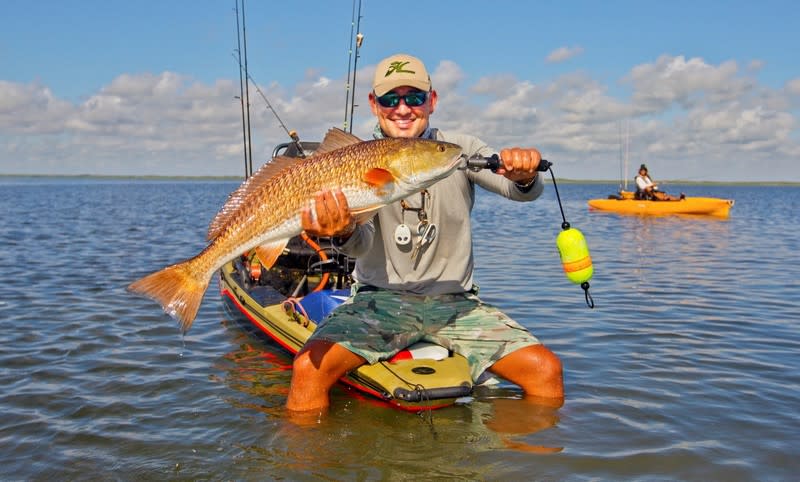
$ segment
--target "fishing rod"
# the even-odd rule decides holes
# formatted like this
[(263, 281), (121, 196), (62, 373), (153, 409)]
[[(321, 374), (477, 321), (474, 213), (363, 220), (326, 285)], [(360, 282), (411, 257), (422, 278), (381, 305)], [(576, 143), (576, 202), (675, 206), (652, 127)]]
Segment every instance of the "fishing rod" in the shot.
[[(561, 231), (557, 237), (556, 242), (566, 277), (572, 282), (580, 285), (584, 291), (586, 303), (589, 308), (594, 308), (594, 302), (589, 290), (589, 281), (593, 274), (593, 265), (585, 238), (579, 230), (571, 227), (565, 216), (551, 162), (541, 158), (536, 171), (544, 172), (549, 171), (551, 176), (562, 218)], [(476, 171), (489, 168), (493, 173), (504, 167), (500, 158), (496, 153), (489, 157), (485, 157), (478, 155), (467, 158), (460, 168)]]
[(618, 123), (619, 131), (619, 176), (620, 182), (619, 189), (620, 191), (627, 190), (627, 185), (622, 185), (625, 181), (627, 174), (624, 169), (628, 166), (626, 164), (623, 168), (623, 147), (622, 126), (622, 122)]
[[(253, 83), (255, 89), (264, 101), (266, 105), (275, 117), (283, 129), (292, 140), (298, 151), (299, 157), (304, 158), (306, 156), (302, 146), (297, 132), (293, 130), (290, 131), (283, 122), (274, 108), (258, 85), (258, 84), (249, 72), (244, 72), (248, 80)], [(242, 67), (240, 62), (240, 72)], [(235, 56), (232, 57), (236, 60)]]
[[(250, 127), (250, 83), (244, 82), (244, 99), (240, 96), (239, 98), (242, 103), (242, 109), (247, 109), (247, 134), (245, 140), (245, 179), (253, 172), (253, 136)], [(237, 50), (240, 58), (236, 59), (239, 65), (239, 89), (241, 93), (242, 81), (242, 45), (244, 45), (244, 71), (245, 79), (251, 75), (247, 72), (247, 30), (245, 25), (244, 12), (244, 0), (242, 0), (242, 23), (241, 36), (239, 30), (239, 0), (236, 0), (236, 42), (239, 48)], [(244, 135), (245, 126), (244, 117), (244, 112), (242, 112), (242, 134)]]
[(351, 68), (353, 52), (353, 38), (355, 27), (355, 8), (356, 10), (355, 0), (353, 0), (353, 11), (351, 15), (351, 27), (350, 38), (348, 46), (348, 59), (347, 76), (345, 88), (346, 97), (343, 127), (344, 131), (348, 129), (348, 117), (350, 97), (350, 91), (351, 85), (350, 81), (351, 75)]
[(356, 37), (356, 55), (354, 63), (353, 76), (353, 83), (354, 85), (352, 90), (350, 106), (350, 118), (348, 124), (348, 132), (352, 134), (354, 111), (354, 109), (357, 104), (355, 102), (355, 88), (357, 69), (357, 63), (360, 56), (360, 49), (363, 42), (364, 37), (362, 33), (358, 33)]
[[(242, 0), (241, 17), (241, 36), (239, 25), (239, 0), (236, 0), (235, 6), (237, 30), (237, 50), (238, 56), (231, 54), (239, 67), (240, 83), (240, 94), (239, 98), (242, 105), (242, 121), (245, 155), (245, 179), (253, 174), (252, 155), (252, 139), (250, 113), (249, 86), (251, 81), (257, 91), (286, 133), (291, 138), (297, 149), (299, 157), (304, 158), (305, 154), (296, 131), (289, 131), (248, 70), (244, 0)], [(244, 82), (244, 97), (242, 97), (242, 86)], [(245, 105), (246, 107), (246, 123), (245, 120)], [(245, 49), (242, 54), (242, 45)], [(242, 55), (245, 59), (242, 64)]]
[[(351, 24), (348, 64), (346, 87), (346, 92), (345, 115), (343, 129), (352, 134), (353, 114), (355, 105), (355, 89), (357, 69), (357, 63), (360, 56), (360, 49), (363, 43), (364, 35), (360, 32), (361, 8), (361, 0), (358, 1), (358, 14), (356, 18), (356, 4), (353, 0), (353, 10)], [(353, 31), (357, 32), (355, 39), (355, 59), (353, 62)], [(352, 84), (351, 81), (351, 71), (352, 73)]]
[[(251, 175), (253, 173), (252, 150), (252, 139), (250, 115), (249, 84), (247, 81), (245, 84), (245, 93), (247, 112), (248, 124), (247, 126), (249, 143), (248, 144), (248, 149), (249, 171)], [(249, 78), (247, 49), (246, 28), (245, 23), (244, 0), (242, 0), (242, 36), (244, 51), (244, 70), (245, 76)]]
[[(245, 115), (244, 84), (242, 69), (239, 69), (240, 91), (239, 100), (240, 100), (242, 120), (243, 148), (244, 157), (245, 179), (248, 178), (251, 173), (251, 169), (248, 169), (248, 145), (250, 140), (247, 135), (246, 126), (249, 125), (249, 114), (246, 122)], [(237, 38), (237, 48), (238, 58), (237, 60), (240, 66), (242, 62), (241, 43), (241, 36), (240, 34), (238, 0), (236, 0), (235, 6)]]
[(627, 191), (628, 183), (628, 169), (630, 149), (630, 122), (626, 120), (626, 127), (625, 150), (624, 166), (623, 186), (623, 190)]

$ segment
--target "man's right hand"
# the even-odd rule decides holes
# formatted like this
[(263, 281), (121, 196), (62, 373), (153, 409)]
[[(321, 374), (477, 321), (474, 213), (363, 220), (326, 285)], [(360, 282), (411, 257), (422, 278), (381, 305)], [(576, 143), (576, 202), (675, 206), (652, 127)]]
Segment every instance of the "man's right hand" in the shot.
[(328, 237), (336, 236), (347, 237), (355, 230), (355, 220), (351, 213), (344, 193), (338, 189), (334, 191), (324, 190), (316, 194), (314, 201), (314, 214), (311, 207), (304, 208), (301, 213), (301, 222), (303, 230), (311, 236)]

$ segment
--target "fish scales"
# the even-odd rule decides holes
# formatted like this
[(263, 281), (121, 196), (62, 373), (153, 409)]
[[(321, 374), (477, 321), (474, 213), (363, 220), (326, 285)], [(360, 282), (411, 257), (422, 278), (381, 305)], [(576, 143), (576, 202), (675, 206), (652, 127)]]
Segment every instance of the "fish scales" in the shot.
[(210, 244), (195, 257), (144, 277), (128, 286), (129, 290), (152, 298), (159, 302), (166, 312), (177, 319), (185, 331), (191, 326), (210, 280), (214, 273), (226, 263), (243, 253), (260, 246), (282, 250), (288, 240), (302, 232), (300, 217), (302, 209), (312, 204), (315, 196), (319, 191), (340, 189), (347, 196), (348, 204), (353, 212), (374, 210), (424, 188), (453, 172), (459, 163), (461, 148), (455, 144), (421, 139), (383, 139), (363, 142), (341, 131), (334, 133), (340, 141), (344, 139), (348, 145), (325, 151), (326, 139), (321, 146), (322, 152), (306, 159), (290, 162), (274, 173), (268, 165), (255, 175), (264, 177), (238, 189), (212, 224), (213, 235)]

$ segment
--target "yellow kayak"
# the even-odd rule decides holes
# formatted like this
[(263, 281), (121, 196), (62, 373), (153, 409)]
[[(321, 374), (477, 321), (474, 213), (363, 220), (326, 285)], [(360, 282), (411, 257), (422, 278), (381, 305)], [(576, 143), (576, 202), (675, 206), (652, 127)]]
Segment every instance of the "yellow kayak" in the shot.
[[(328, 247), (321, 248), (315, 244), (316, 251), (306, 252), (302, 250), (292, 251), (293, 246), (286, 248), (289, 252), (280, 257), (275, 267), (262, 273), (258, 260), (250, 256), (243, 256), (225, 265), (220, 271), (220, 292), (227, 312), (232, 316), (250, 325), (291, 354), (296, 354), (320, 323), (324, 322), (325, 315), (341, 303), (349, 295), (349, 275), (345, 267), (334, 262), (335, 252), (326, 262)], [(453, 405), (460, 398), (470, 396), (474, 387), (467, 359), (438, 345), (421, 342), (408, 347), (390, 360), (362, 366), (348, 374), (341, 382), (365, 394), (404, 410), (417, 411)], [(327, 267), (324, 274), (308, 267), (314, 264)], [(315, 262), (321, 253), (324, 261)]]
[(653, 215), (669, 215), (676, 214), (701, 215), (727, 218), (731, 208), (734, 204), (734, 200), (717, 198), (701, 197), (686, 197), (682, 199), (673, 201), (637, 200), (628, 196), (622, 195), (620, 196), (613, 196), (607, 199), (593, 199), (588, 201), (589, 209), (626, 214)]

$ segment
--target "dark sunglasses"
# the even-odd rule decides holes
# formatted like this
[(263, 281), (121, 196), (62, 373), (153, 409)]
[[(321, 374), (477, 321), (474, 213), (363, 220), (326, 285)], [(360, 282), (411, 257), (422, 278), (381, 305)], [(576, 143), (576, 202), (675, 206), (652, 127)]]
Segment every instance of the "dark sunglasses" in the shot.
[(390, 92), (380, 96), (376, 96), (377, 101), (383, 108), (391, 108), (398, 107), (401, 98), (408, 107), (418, 107), (424, 105), (428, 97), (428, 92), (420, 91), (413, 91), (407, 93), (402, 96), (394, 92)]

